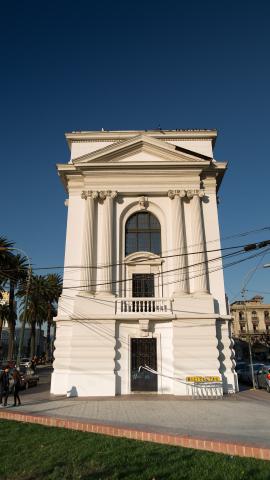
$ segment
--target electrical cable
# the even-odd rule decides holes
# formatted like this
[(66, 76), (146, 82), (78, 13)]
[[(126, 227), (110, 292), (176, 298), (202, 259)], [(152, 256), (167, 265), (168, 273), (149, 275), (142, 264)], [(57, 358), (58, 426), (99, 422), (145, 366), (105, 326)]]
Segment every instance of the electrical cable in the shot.
[[(80, 265), (76, 266), (62, 266), (64, 265), (59, 266), (39, 267), (34, 267), (31, 269), (36, 270), (63, 269), (94, 268), (105, 268), (113, 266), (118, 266), (124, 264), (126, 264), (123, 262), (119, 263), (101, 265), (100, 267), (96, 266), (84, 266)], [(224, 237), (222, 237), (212, 240), (207, 240), (207, 244), (213, 243), (222, 240), (227, 240), (233, 238), (243, 237), (247, 236), (251, 234), (270, 230), (270, 226), (266, 226), (261, 228), (239, 233)], [(196, 252), (184, 253), (178, 254), (178, 256), (185, 255), (200, 253), (205, 253), (213, 251), (220, 251), (232, 248), (239, 248), (242, 246), (234, 246), (230, 247), (219, 248), (212, 250), (204, 250), (200, 252)], [(175, 249), (168, 250), (163, 252), (163, 253), (175, 251), (184, 250), (190, 249), (203, 244), (205, 242), (200, 242), (202, 243), (193, 244)], [(159, 258), (166, 258), (170, 257), (170, 255), (166, 256), (164, 255)], [(12, 271), (15, 269), (5, 269), (5, 272)], [(172, 257), (176, 255), (171, 255)]]

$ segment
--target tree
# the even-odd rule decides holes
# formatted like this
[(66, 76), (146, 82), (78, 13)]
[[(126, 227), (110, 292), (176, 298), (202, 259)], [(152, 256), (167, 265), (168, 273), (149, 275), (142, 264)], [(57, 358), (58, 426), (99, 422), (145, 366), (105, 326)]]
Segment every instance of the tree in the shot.
[(9, 283), (9, 311), (8, 322), (9, 334), (8, 355), (8, 359), (11, 360), (13, 359), (14, 351), (14, 346), (15, 328), (16, 322), (15, 299), (15, 293), (17, 288), (19, 284), (22, 285), (26, 280), (28, 268), (28, 261), (26, 257), (20, 254), (15, 255), (11, 254), (7, 260), (8, 268), (6, 271), (6, 273)]
[[(26, 319), (30, 326), (31, 330), (30, 355), (32, 359), (36, 354), (36, 327), (42, 325), (47, 318), (48, 304), (47, 305), (48, 286), (47, 281), (45, 276), (39, 275), (33, 275), (30, 282), (28, 299), (26, 313)], [(20, 297), (25, 297), (26, 289), (25, 283), (23, 284), (18, 293)], [(22, 303), (22, 308), (25, 309), (25, 299)]]
[(2, 357), (3, 350), (2, 347), (2, 332), (3, 326), (9, 315), (9, 305), (6, 303), (2, 304), (0, 304), (0, 357)]
[(48, 286), (46, 298), (47, 304), (47, 327), (46, 350), (46, 359), (47, 361), (51, 358), (50, 344), (51, 346), (50, 330), (53, 323), (53, 317), (55, 317), (57, 313), (56, 308), (57, 303), (62, 291), (62, 279), (61, 275), (57, 274), (49, 274), (46, 276), (47, 286)]
[(8, 281), (9, 279), (8, 275), (10, 266), (9, 267), (10, 258), (12, 257), (12, 253), (8, 249), (13, 247), (15, 243), (8, 241), (5, 237), (1, 236), (0, 237), (0, 293), (2, 292), (4, 287)]

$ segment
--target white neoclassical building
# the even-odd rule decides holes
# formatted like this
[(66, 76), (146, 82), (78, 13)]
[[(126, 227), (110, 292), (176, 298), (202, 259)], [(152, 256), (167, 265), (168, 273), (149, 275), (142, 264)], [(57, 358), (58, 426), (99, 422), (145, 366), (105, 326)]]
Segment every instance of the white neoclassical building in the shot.
[[(56, 334), (54, 369), (51, 386), (51, 393), (85, 396), (109, 396), (139, 392), (185, 395), (190, 391), (187, 377), (200, 376), (221, 377), (224, 392), (235, 391), (237, 384), (234, 367), (231, 333), (231, 317), (227, 315), (220, 247), (220, 238), (216, 195), (226, 169), (226, 163), (213, 160), (213, 147), (218, 133), (214, 130), (103, 131), (73, 132), (66, 135), (71, 154), (69, 162), (56, 166), (68, 195), (66, 203), (68, 209), (63, 293), (59, 303)], [(158, 375), (138, 367), (152, 368)]]

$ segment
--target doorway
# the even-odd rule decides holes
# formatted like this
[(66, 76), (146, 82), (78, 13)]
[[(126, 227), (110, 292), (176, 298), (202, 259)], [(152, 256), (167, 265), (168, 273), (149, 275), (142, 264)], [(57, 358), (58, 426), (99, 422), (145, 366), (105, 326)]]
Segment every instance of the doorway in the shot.
[(132, 277), (132, 296), (135, 297), (154, 297), (154, 274), (133, 274)]
[(147, 366), (153, 369), (153, 370), (157, 370), (157, 343), (156, 338), (131, 338), (131, 391), (144, 392), (157, 392), (158, 388), (157, 375), (142, 369), (141, 369), (139, 373), (139, 366)]

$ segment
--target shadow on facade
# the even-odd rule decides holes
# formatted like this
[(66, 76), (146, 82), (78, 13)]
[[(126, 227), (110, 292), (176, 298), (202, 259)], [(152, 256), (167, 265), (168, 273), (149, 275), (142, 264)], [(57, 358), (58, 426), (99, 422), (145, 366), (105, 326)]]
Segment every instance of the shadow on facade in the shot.
[[(225, 321), (217, 320), (216, 323), (216, 337), (218, 341), (218, 345), (217, 346), (219, 353), (218, 359), (220, 364), (219, 369), (220, 374), (222, 379), (223, 387), (223, 391), (225, 394), (228, 393), (234, 393), (236, 383), (235, 381), (235, 385), (234, 385), (228, 381), (228, 374), (233, 372), (227, 372), (226, 364), (225, 363), (226, 357), (224, 353), (224, 350), (225, 346), (223, 342), (222, 333), (222, 325), (227, 322)], [(228, 331), (229, 336), (229, 340), (231, 343), (231, 335), (230, 331)], [(237, 374), (234, 374), (234, 378), (235, 376)], [(231, 353), (231, 357), (232, 359), (232, 355)]]
[(122, 346), (121, 342), (119, 339), (119, 326), (120, 325), (116, 324), (116, 341), (114, 349), (115, 349), (115, 389), (116, 395), (121, 395), (121, 378), (120, 371), (121, 367), (120, 366), (120, 362), (121, 356), (120, 349)]

